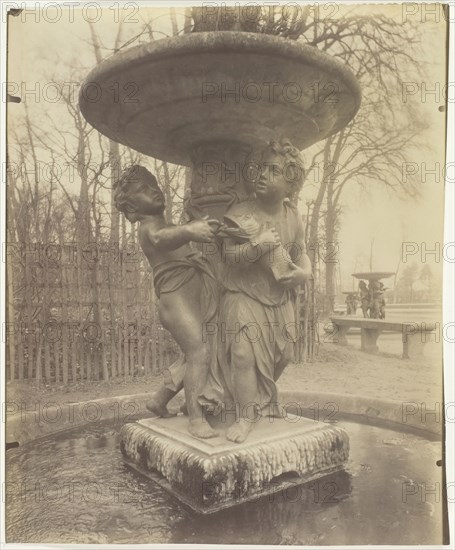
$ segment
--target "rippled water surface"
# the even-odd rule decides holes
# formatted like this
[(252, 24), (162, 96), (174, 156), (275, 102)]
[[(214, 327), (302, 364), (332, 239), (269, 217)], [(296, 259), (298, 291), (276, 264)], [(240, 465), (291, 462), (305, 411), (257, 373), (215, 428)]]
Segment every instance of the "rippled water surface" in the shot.
[(117, 425), (93, 425), (45, 439), (7, 452), (7, 479), (8, 483), (7, 514), (7, 542), (118, 543), (208, 543), (324, 545), (337, 544), (442, 544), (442, 472), (435, 462), (441, 458), (441, 444), (409, 434), (404, 434), (381, 428), (346, 422), (339, 422), (349, 433), (351, 444), (351, 457), (346, 471), (303, 486), (290, 488), (286, 491), (207, 516), (199, 515), (185, 507), (156, 484), (125, 467), (119, 450)]

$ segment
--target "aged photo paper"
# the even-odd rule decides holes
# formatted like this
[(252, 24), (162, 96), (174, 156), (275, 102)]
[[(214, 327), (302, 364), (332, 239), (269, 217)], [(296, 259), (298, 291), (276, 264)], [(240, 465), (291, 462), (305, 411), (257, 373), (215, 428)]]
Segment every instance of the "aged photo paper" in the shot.
[(455, 15), (453, 3), (240, 2), (168, 3), (81, 0), (77, 2), (2, 2), (2, 296), (2, 545), (16, 549), (29, 542), (45, 547), (64, 544), (219, 545), (311, 547), (343, 546), (441, 547), (452, 544), (455, 494), (453, 451), (454, 419), (454, 350), (453, 111), (455, 88), (449, 53)]

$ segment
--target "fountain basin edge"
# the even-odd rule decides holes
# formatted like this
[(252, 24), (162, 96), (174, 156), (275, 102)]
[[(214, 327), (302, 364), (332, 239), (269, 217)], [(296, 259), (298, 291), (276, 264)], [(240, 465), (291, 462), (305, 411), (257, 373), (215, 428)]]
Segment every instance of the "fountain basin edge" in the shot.
[[(430, 440), (441, 439), (443, 431), (442, 412), (439, 416), (430, 414), (423, 418), (419, 411), (411, 414), (413, 405), (420, 407), (422, 399), (417, 399), (410, 396), (408, 402), (369, 398), (353, 394), (345, 394), (320, 392), (281, 391), (280, 396), (280, 403), (284, 404), (288, 413), (297, 414), (317, 421), (334, 423), (342, 417), (351, 419), (356, 422), (386, 427), (399, 431), (410, 431)], [(147, 393), (143, 393), (109, 397), (89, 401), (58, 403), (50, 401), (36, 403), (35, 411), (25, 411), (26, 403), (6, 402), (3, 411), (3, 423), (6, 417), (6, 443), (18, 442), (20, 446), (40, 438), (95, 422), (116, 421), (120, 425), (137, 419), (152, 416), (145, 413), (145, 404), (151, 394)], [(425, 405), (428, 411), (443, 406), (440, 402), (426, 400)]]

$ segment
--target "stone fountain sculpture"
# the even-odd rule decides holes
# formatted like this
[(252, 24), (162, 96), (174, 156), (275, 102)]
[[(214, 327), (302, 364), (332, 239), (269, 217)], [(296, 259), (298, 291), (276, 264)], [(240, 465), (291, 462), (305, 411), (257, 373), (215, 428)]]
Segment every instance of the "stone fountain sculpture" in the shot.
[[(390, 277), (395, 274), (392, 272), (364, 272), (360, 273), (355, 273), (351, 275), (359, 280), (359, 292), (361, 301), (361, 305), (364, 318), (380, 319), (385, 320), (386, 308), (386, 303), (384, 295), (387, 289), (382, 282), (381, 279)], [(364, 281), (368, 280), (368, 286)]]
[(346, 305), (346, 311), (347, 315), (356, 315), (359, 302), (359, 296), (357, 292), (355, 291), (343, 291), (343, 294), (346, 295), (345, 303)]
[[(132, 167), (120, 178), (115, 190), (116, 204), (132, 222), (140, 222), (139, 241), (154, 271), (155, 288), (160, 296), (160, 318), (182, 348), (182, 357), (170, 370), (166, 385), (153, 396), (148, 408), (163, 418), (145, 419), (122, 427), (121, 448), (127, 463), (156, 480), (196, 510), (206, 513), (282, 489), (292, 475), (301, 483), (341, 469), (349, 456), (348, 435), (340, 428), (319, 424), (289, 413), (279, 402), (275, 383), (291, 358), (289, 351), (297, 335), (292, 334), (292, 294), (312, 273), (304, 248), (304, 235), (294, 203), (305, 177), (300, 151), (342, 129), (354, 116), (360, 106), (360, 89), (349, 69), (317, 49), (267, 35), (228, 31), (196, 33), (149, 43), (112, 56), (91, 71), (80, 91), (80, 105), (83, 115), (101, 134), (155, 158), (192, 167), (191, 195), (184, 204), (189, 223), (179, 226), (167, 226), (162, 215), (163, 199), (152, 174), (140, 167)], [(181, 416), (168, 417), (167, 403), (184, 385), (189, 423)]]

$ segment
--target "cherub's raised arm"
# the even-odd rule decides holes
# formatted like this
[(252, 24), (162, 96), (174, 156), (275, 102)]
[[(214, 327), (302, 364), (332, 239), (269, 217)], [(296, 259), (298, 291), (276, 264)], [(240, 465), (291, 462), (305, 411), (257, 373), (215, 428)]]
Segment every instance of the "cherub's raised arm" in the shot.
[(190, 232), (187, 226), (181, 225), (183, 226), (169, 226), (157, 229), (151, 227), (147, 229), (144, 236), (150, 243), (153, 247), (159, 250), (174, 250), (192, 241)]
[(151, 226), (147, 228), (144, 236), (151, 243), (153, 247), (159, 250), (174, 250), (192, 241), (197, 242), (213, 242), (215, 235), (215, 230), (213, 225), (217, 220), (196, 220), (184, 225), (176, 226), (171, 225), (158, 228)]

